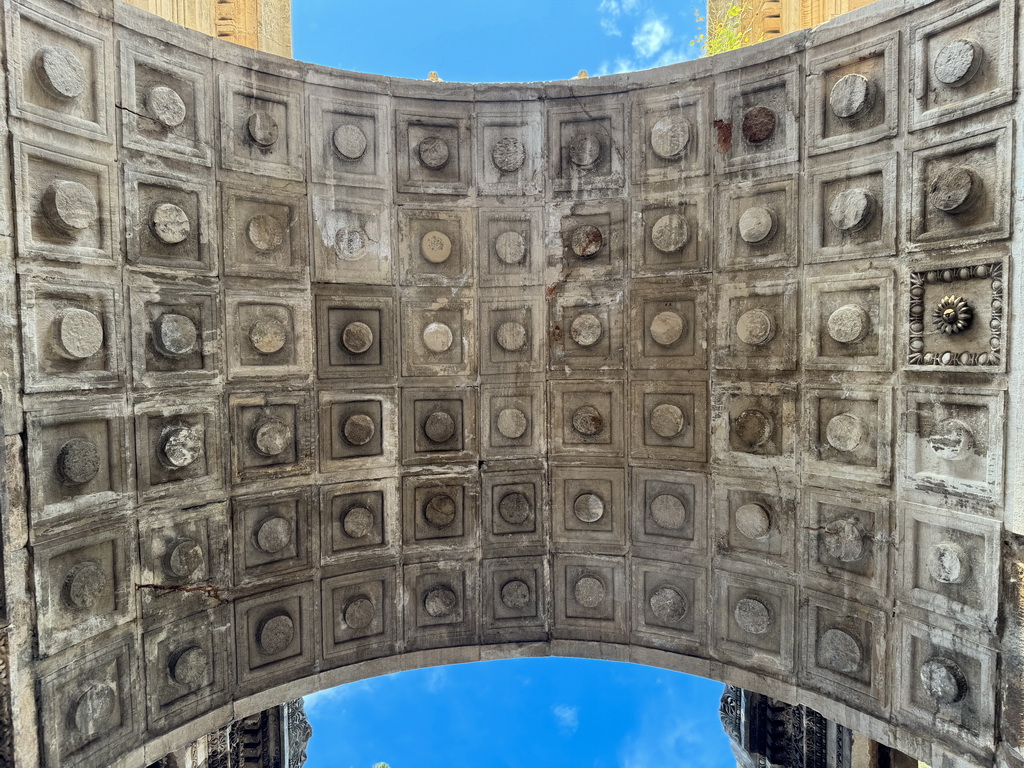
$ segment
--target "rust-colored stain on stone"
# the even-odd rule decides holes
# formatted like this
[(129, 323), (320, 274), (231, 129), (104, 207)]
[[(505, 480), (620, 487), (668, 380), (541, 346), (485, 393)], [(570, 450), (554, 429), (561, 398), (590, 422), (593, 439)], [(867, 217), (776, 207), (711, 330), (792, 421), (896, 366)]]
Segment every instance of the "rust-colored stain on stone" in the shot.
[(728, 152), (731, 148), (733, 127), (731, 122), (719, 120), (715, 120), (714, 124), (717, 134), (717, 143), (718, 151), (722, 153)]
[(741, 129), (743, 137), (750, 143), (759, 144), (769, 139), (774, 133), (776, 126), (776, 116), (774, 111), (764, 106), (755, 106), (745, 112), (742, 121)]

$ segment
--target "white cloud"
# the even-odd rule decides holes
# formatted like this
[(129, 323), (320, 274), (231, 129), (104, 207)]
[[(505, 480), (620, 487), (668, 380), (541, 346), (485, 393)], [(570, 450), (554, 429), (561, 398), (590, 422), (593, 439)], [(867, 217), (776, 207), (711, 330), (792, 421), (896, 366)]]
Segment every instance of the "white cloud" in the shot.
[(659, 53), (672, 38), (672, 30), (660, 19), (649, 19), (638, 28), (633, 36), (632, 43), (634, 49), (638, 55), (644, 58), (651, 58)]
[(552, 708), (552, 711), (561, 729), (569, 733), (575, 733), (579, 726), (579, 712), (578, 707), (561, 704)]
[(602, 0), (598, 6), (598, 11), (601, 16), (599, 23), (605, 34), (612, 36), (621, 36), (622, 33), (617, 21), (620, 16), (633, 14), (639, 9), (641, 0)]
[(600, 19), (600, 25), (605, 34), (612, 36), (621, 36), (621, 31), (615, 22), (611, 18), (605, 17)]

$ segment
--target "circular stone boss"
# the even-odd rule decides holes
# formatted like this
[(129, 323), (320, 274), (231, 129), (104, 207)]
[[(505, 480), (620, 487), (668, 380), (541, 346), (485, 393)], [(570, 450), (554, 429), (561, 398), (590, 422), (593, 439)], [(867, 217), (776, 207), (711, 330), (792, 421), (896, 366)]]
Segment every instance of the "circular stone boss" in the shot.
[(86, 438), (72, 438), (64, 443), (58, 451), (56, 463), (56, 471), (63, 484), (72, 487), (82, 486), (90, 482), (98, 475), (102, 462), (100, 451), (93, 441)]
[(967, 694), (968, 686), (966, 678), (959, 666), (952, 660), (940, 657), (933, 657), (922, 664), (919, 671), (919, 677), (926, 692), (939, 704), (951, 704), (961, 700)]
[(513, 173), (521, 169), (525, 162), (526, 152), (523, 144), (517, 137), (502, 137), (496, 141), (491, 150), (491, 159), (495, 166), (503, 173)]
[(665, 254), (677, 253), (685, 247), (690, 238), (688, 226), (683, 216), (676, 214), (669, 214), (661, 217), (653, 224), (651, 231), (651, 240), (657, 250)]
[(977, 43), (971, 40), (961, 38), (952, 41), (943, 46), (938, 53), (933, 63), (933, 70), (936, 80), (944, 85), (953, 88), (958, 88), (970, 82), (977, 73), (984, 57), (983, 48)]
[(498, 512), (502, 519), (510, 525), (520, 526), (527, 522), (532, 514), (532, 505), (524, 492), (514, 491), (503, 495), (498, 504)]
[(165, 566), (170, 575), (178, 579), (184, 579), (197, 572), (205, 564), (205, 558), (202, 548), (196, 540), (186, 537), (175, 542), (166, 555)]
[(666, 161), (672, 161), (681, 159), (690, 141), (690, 126), (688, 121), (680, 115), (667, 115), (655, 122), (650, 131), (650, 141), (652, 150), (657, 157)]
[(775, 112), (767, 106), (759, 105), (747, 109), (743, 115), (741, 123), (741, 132), (745, 140), (752, 144), (760, 144), (771, 138), (776, 130), (777, 120)]
[(573, 508), (574, 515), (582, 522), (587, 523), (594, 523), (600, 520), (603, 516), (605, 512), (605, 505), (603, 499), (595, 493), (588, 493), (579, 494), (574, 501)]
[(285, 237), (285, 227), (279, 219), (268, 214), (256, 214), (248, 222), (246, 228), (246, 237), (250, 244), (259, 252), (266, 253), (274, 250), (283, 245)]
[(450, 258), (452, 251), (452, 242), (448, 235), (443, 232), (432, 230), (423, 235), (420, 244), (420, 252), (423, 258), (430, 263), (435, 264), (441, 264), (445, 262)]
[(500, 233), (495, 240), (495, 252), (499, 260), (504, 263), (509, 265), (513, 265), (522, 263), (526, 255), (527, 249), (526, 241), (522, 234), (511, 230)]
[(427, 350), (433, 353), (438, 354), (448, 351), (451, 347), (454, 341), (454, 336), (451, 329), (445, 324), (441, 322), (432, 322), (426, 325), (422, 333), (422, 340)]
[(116, 694), (109, 684), (92, 684), (77, 700), (73, 708), (72, 721), (75, 730), (89, 738), (94, 737), (110, 725), (118, 703)]
[(180, 470), (189, 466), (199, 459), (203, 452), (203, 434), (198, 428), (183, 426), (173, 426), (165, 429), (161, 435), (158, 456), (160, 463), (170, 470)]
[(591, 259), (603, 248), (604, 238), (603, 234), (599, 228), (593, 225), (585, 224), (574, 229), (571, 235), (570, 245), (573, 252), (579, 259)]
[(775, 320), (771, 313), (763, 309), (757, 308), (744, 312), (738, 319), (735, 326), (736, 334), (743, 343), (753, 346), (763, 346), (772, 340), (775, 335)]
[(365, 537), (372, 533), (374, 526), (374, 515), (367, 507), (355, 506), (344, 512), (342, 519), (342, 527), (346, 535), (354, 539), (360, 539)]
[(740, 413), (731, 423), (733, 433), (740, 442), (752, 449), (760, 448), (770, 440), (774, 431), (774, 421), (770, 415), (756, 409), (747, 409)]
[(671, 439), (680, 435), (686, 426), (686, 416), (680, 407), (670, 403), (662, 403), (652, 409), (650, 417), (650, 427), (657, 435), (665, 439)]
[(752, 540), (758, 540), (763, 538), (771, 532), (771, 518), (769, 512), (762, 504), (751, 502), (739, 506), (734, 513), (734, 518), (737, 529), (746, 537)]
[(751, 634), (760, 635), (767, 633), (773, 623), (773, 618), (770, 610), (767, 605), (755, 598), (741, 598), (735, 605), (733, 615), (738, 627)]
[(500, 590), (500, 595), (502, 603), (507, 607), (513, 609), (520, 609), (526, 607), (531, 601), (531, 591), (529, 585), (523, 581), (516, 578), (505, 583)]
[(687, 328), (686, 318), (674, 311), (667, 310), (659, 313), (652, 319), (648, 329), (652, 338), (659, 346), (670, 347), (680, 340)]
[(104, 333), (101, 319), (92, 312), (81, 308), (69, 307), (60, 311), (54, 319), (54, 327), (57, 352), (60, 356), (73, 361), (86, 360), (99, 352), (103, 347)]
[(836, 628), (829, 628), (820, 636), (818, 643), (818, 649), (819, 664), (824, 667), (845, 674), (851, 674), (858, 671), (863, 663), (863, 652), (859, 641), (847, 631)]
[(425, 434), (430, 441), (436, 444), (442, 444), (450, 440), (454, 437), (456, 430), (456, 424), (454, 418), (449, 414), (443, 411), (435, 411), (428, 416), (424, 423), (423, 429)]
[(258, 146), (266, 149), (271, 147), (279, 140), (280, 130), (276, 120), (268, 113), (261, 111), (255, 111), (247, 117), (246, 128), (249, 138)]
[(258, 319), (250, 328), (248, 336), (251, 347), (258, 353), (265, 356), (275, 354), (284, 348), (289, 338), (289, 331), (283, 322), (273, 317), (265, 316)]
[(287, 613), (280, 613), (266, 619), (259, 624), (257, 631), (257, 644), (262, 654), (272, 656), (280, 653), (287, 649), (294, 639), (295, 628), (293, 619)]
[(62, 592), (65, 604), (73, 609), (82, 610), (87, 610), (96, 606), (108, 588), (108, 577), (97, 561), (87, 560), (75, 564), (65, 575)]
[(496, 424), (498, 432), (504, 437), (508, 439), (517, 439), (522, 437), (527, 431), (529, 424), (527, 416), (519, 408), (510, 407), (501, 410), (497, 415)]
[(824, 529), (823, 544), (826, 552), (832, 557), (842, 562), (855, 562), (861, 558), (865, 550), (865, 531), (857, 521), (849, 518), (842, 518), (829, 522)]
[(160, 316), (153, 324), (152, 340), (158, 352), (167, 357), (181, 357), (189, 354), (196, 350), (199, 338), (199, 332), (194, 322), (187, 316), (175, 313), (167, 313)]
[(198, 646), (189, 646), (176, 654), (169, 666), (169, 672), (172, 679), (177, 683), (190, 689), (197, 688), (205, 681), (209, 664), (209, 659), (205, 650)]
[(373, 419), (369, 415), (361, 413), (356, 413), (347, 417), (342, 424), (342, 437), (349, 444), (357, 447), (366, 445), (372, 440), (376, 432), (376, 426)]
[(842, 119), (852, 119), (860, 116), (869, 111), (872, 105), (873, 90), (870, 81), (861, 74), (851, 73), (840, 78), (832, 87), (829, 97), (829, 106), (834, 115)]
[(527, 329), (521, 322), (509, 321), (499, 325), (495, 333), (495, 338), (500, 347), (506, 351), (511, 352), (521, 351), (526, 346), (527, 340)]
[(424, 595), (423, 603), (426, 613), (433, 618), (444, 618), (452, 615), (458, 605), (458, 597), (451, 587), (442, 584), (429, 588)]
[(154, 86), (147, 91), (145, 99), (146, 105), (151, 116), (166, 129), (172, 129), (180, 125), (184, 122), (187, 112), (185, 104), (177, 92), (166, 86)]
[(649, 604), (653, 613), (663, 622), (674, 623), (681, 621), (686, 615), (688, 611), (687, 601), (681, 593), (672, 587), (664, 586), (654, 591), (650, 596)]
[(573, 166), (583, 169), (587, 169), (595, 165), (601, 156), (601, 143), (596, 135), (588, 131), (580, 131), (573, 135), (569, 142), (568, 149), (568, 157)]
[(606, 594), (606, 588), (602, 581), (596, 577), (588, 575), (584, 575), (576, 581), (573, 590), (574, 597), (577, 603), (584, 608), (592, 609), (597, 607), (604, 601)]
[(374, 336), (372, 329), (365, 323), (358, 321), (354, 321), (346, 325), (342, 331), (341, 336), (341, 344), (343, 348), (352, 354), (357, 355), (367, 352), (373, 344)]
[(574, 318), (570, 326), (570, 335), (574, 342), (580, 346), (585, 347), (591, 347), (599, 341), (603, 333), (603, 329), (601, 321), (596, 315), (588, 313), (583, 313)]
[(831, 313), (827, 321), (827, 331), (830, 337), (835, 341), (842, 344), (853, 344), (864, 340), (870, 331), (871, 324), (869, 315), (860, 305), (849, 304), (840, 307)]
[(270, 418), (258, 424), (253, 431), (252, 443), (257, 452), (266, 457), (276, 457), (285, 452), (291, 445), (293, 438), (292, 428), (284, 422), (278, 419)]
[(363, 157), (367, 148), (367, 138), (358, 126), (351, 124), (344, 124), (337, 127), (332, 134), (332, 145), (334, 150), (341, 159), (348, 161), (356, 161)]
[(863, 229), (869, 224), (873, 217), (876, 205), (874, 196), (870, 191), (860, 188), (852, 188), (841, 191), (833, 197), (829, 205), (829, 218), (832, 224), (841, 232), (845, 234), (855, 233)]
[(441, 170), (448, 164), (450, 157), (450, 149), (447, 142), (443, 138), (436, 136), (427, 136), (420, 141), (417, 148), (417, 152), (420, 162), (429, 169), (434, 170)]
[(738, 228), (741, 239), (749, 245), (756, 245), (767, 242), (775, 235), (777, 228), (777, 221), (774, 213), (770, 208), (763, 206), (752, 206), (744, 211), (741, 215), (738, 222)]
[(458, 507), (454, 498), (446, 493), (438, 493), (429, 497), (423, 507), (423, 515), (429, 525), (436, 529), (442, 529), (452, 524), (456, 519)]
[(667, 530), (681, 530), (685, 524), (687, 517), (687, 509), (683, 500), (672, 494), (660, 494), (653, 499), (650, 504), (650, 516), (658, 526)]
[(293, 524), (283, 517), (275, 515), (265, 518), (257, 527), (255, 535), (255, 541), (258, 548), (266, 554), (275, 554), (282, 551), (291, 545), (293, 538)]
[(983, 186), (982, 181), (972, 169), (964, 166), (955, 166), (944, 170), (937, 175), (930, 185), (928, 192), (928, 202), (936, 209), (946, 214), (955, 215), (965, 212), (972, 207), (979, 197)]
[(69, 101), (78, 98), (84, 93), (88, 83), (85, 67), (76, 55), (66, 48), (58, 46), (43, 46), (34, 55), (34, 70), (38, 79), (52, 95)]
[(970, 557), (962, 547), (952, 541), (943, 541), (932, 546), (927, 553), (926, 566), (928, 573), (935, 581), (945, 584), (961, 584), (969, 578), (971, 569)]
[(346, 624), (353, 629), (363, 629), (369, 626), (374, 620), (376, 613), (373, 603), (370, 598), (364, 595), (359, 595), (347, 603), (343, 610), (343, 617)]
[(843, 413), (831, 418), (826, 426), (826, 439), (830, 446), (841, 452), (848, 453), (856, 450), (862, 443), (865, 437), (865, 430), (863, 422), (853, 414)]
[(366, 236), (362, 229), (355, 227), (340, 227), (335, 234), (334, 249), (336, 257), (342, 261), (358, 261), (366, 255)]
[(99, 218), (99, 209), (96, 199), (91, 190), (79, 182), (59, 179), (52, 182), (44, 191), (41, 197), (41, 205), (44, 216), (51, 225), (64, 235), (73, 236), (93, 226)]
[(604, 427), (604, 422), (600, 413), (597, 408), (588, 404), (579, 407), (573, 413), (571, 417), (571, 425), (574, 431), (581, 435), (591, 437), (600, 433)]
[(961, 461), (972, 455), (975, 443), (974, 436), (970, 429), (963, 421), (956, 419), (944, 419), (937, 424), (934, 430), (928, 438), (928, 443), (933, 452), (940, 458), (947, 461)]

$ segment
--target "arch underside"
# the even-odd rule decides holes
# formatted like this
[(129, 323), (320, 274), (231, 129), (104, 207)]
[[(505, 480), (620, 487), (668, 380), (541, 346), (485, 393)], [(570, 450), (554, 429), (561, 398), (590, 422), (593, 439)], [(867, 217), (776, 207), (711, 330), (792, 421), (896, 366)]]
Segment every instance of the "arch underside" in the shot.
[(1012, 345), (1016, 200), (1016, 5), (1009, 0), (874, 5), (820, 27), (741, 52), (632, 75), (548, 84), (478, 85), (415, 82), (340, 72), (237, 49), (120, 4), (19, 0), (4, 5), (7, 99), (4, 196), (0, 336), (14, 354), (1, 371), (6, 475), (3, 500), (5, 694), (0, 741), (20, 766), (143, 765), (226, 723), (310, 691), (399, 669), (480, 659), (552, 654), (628, 660), (698, 674), (796, 703), (932, 764), (1014, 765), (1020, 745), (1017, 467), (1021, 368)]

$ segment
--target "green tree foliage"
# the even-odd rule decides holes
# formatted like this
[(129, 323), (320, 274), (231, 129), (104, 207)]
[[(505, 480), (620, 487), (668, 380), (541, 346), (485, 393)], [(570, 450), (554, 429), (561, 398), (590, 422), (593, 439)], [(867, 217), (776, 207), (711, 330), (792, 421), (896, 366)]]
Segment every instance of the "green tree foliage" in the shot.
[(764, 35), (756, 33), (752, 25), (756, 8), (744, 0), (733, 0), (725, 4), (709, 8), (705, 15), (695, 10), (697, 22), (705, 26), (705, 32), (699, 34), (690, 44), (700, 46), (702, 56), (705, 57), (740, 48), (762, 40)]

